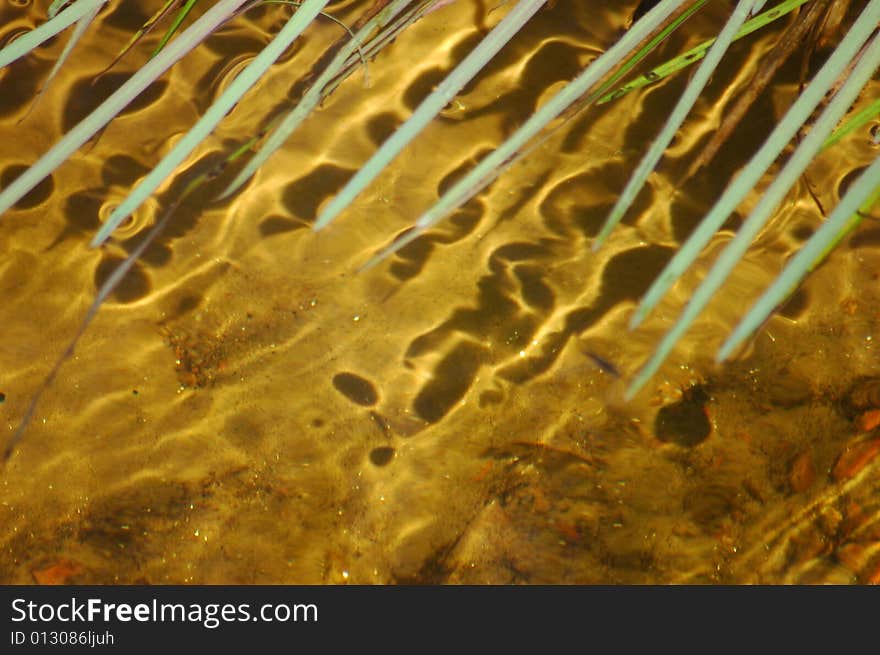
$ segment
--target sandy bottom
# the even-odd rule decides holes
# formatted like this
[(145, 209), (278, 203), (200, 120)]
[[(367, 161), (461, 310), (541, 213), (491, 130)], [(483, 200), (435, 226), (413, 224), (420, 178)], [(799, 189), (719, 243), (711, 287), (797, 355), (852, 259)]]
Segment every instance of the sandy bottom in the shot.
[[(226, 203), (211, 203), (225, 177), (186, 203), (99, 314), (42, 398), (24, 439), (0, 476), (0, 583), (866, 583), (880, 580), (880, 478), (878, 470), (880, 235), (876, 222), (865, 221), (730, 365), (716, 367), (712, 355), (736, 321), (822, 219), (807, 184), (827, 209), (877, 150), (862, 131), (816, 161), (706, 312), (642, 394), (625, 404), (622, 389), (667, 330), (742, 216), (734, 216), (641, 329), (628, 332), (627, 318), (655, 276), (790, 103), (800, 83), (801, 61), (788, 63), (710, 170), (684, 183), (681, 174), (782, 27), (737, 44), (629, 216), (595, 256), (589, 245), (631, 171), (685, 84), (686, 74), (577, 116), (484, 193), (389, 260), (363, 273), (357, 268), (398, 235), (457, 178), (621, 34), (637, 2), (558, 3), (542, 12), (354, 204), (324, 232), (310, 230), (318, 210), (502, 14), (489, 0), (459, 0), (418, 22), (370, 64), (368, 86), (360, 73), (350, 77), (241, 193)], [(162, 157), (279, 27), (288, 9), (258, 9), (226, 27), (150, 89), (103, 133), (0, 219), (0, 427), (11, 436), (40, 385), (79, 327), (100, 283), (135, 246), (188, 180), (259, 128), (341, 31), (332, 21), (317, 23), (169, 184), (100, 250), (87, 243), (128, 189)], [(58, 38), (0, 73), (0, 149), (0, 183), (5, 186), (144, 62), (157, 33), (103, 77), (96, 78), (157, 3), (125, 0), (106, 12), (35, 108), (30, 101), (65, 44)], [(651, 57), (655, 63), (681, 52), (717, 30), (723, 6), (703, 13)], [(0, 42), (45, 20), (44, 7), (0, 5)], [(330, 13), (353, 23), (365, 2), (334, 2)], [(765, 183), (739, 209), (753, 207)]]

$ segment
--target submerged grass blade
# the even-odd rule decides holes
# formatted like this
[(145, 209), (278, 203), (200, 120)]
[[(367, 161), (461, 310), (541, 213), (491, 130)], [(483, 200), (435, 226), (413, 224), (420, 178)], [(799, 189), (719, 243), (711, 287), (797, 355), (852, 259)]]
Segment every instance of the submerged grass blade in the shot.
[(660, 134), (653, 142), (649, 150), (631, 177), (595, 239), (592, 248), (594, 252), (602, 245), (629, 208), (650, 174), (654, 169), (705, 87), (730, 45), (734, 37), (753, 10), (757, 0), (740, 0), (731, 17), (725, 25), (685, 90), (666, 122)]
[(71, 36), (58, 59), (54, 65), (46, 79), (38, 89), (27, 113), (33, 110), (41, 97), (61, 68), (67, 60), (75, 46), (80, 40), (96, 17), (103, 5), (97, 5), (77, 22)]
[(161, 161), (114, 210), (91, 242), (92, 247), (102, 244), (123, 220), (145, 201), (158, 187), (212, 131), (241, 98), (262, 76), (319, 14), (329, 0), (305, 0), (275, 37), (248, 65), (233, 81), (193, 127), (165, 156)]
[(70, 131), (34, 164), (0, 193), (0, 214), (6, 211), (73, 154), (82, 145), (113, 118), (151, 83), (219, 26), (240, 5), (247, 0), (217, 0), (219, 1), (155, 58), (149, 61), (97, 108)]
[(226, 198), (243, 185), (290, 136), (320, 102), (325, 89), (339, 73), (348, 58), (353, 55), (357, 56), (358, 49), (365, 40), (372, 35), (377, 28), (388, 22), (407, 7), (413, 0), (395, 0), (364, 25), (349, 42), (342, 47), (325, 70), (311, 86), (294, 109), (288, 113), (267, 139), (266, 142), (222, 193), (219, 198)]
[[(303, 2), (300, 0), (260, 0), (250, 7), (245, 7), (240, 11), (246, 11), (253, 7), (273, 4), (299, 6)], [(330, 14), (322, 11), (320, 15), (336, 24), (346, 31), (349, 37), (353, 39), (356, 36), (346, 23)], [(364, 83), (367, 87), (369, 80), (367, 60), (360, 46), (358, 49), (358, 55), (360, 62), (364, 70)]]
[(872, 41), (846, 81), (764, 194), (735, 236), (727, 245), (703, 282), (694, 293), (672, 329), (668, 332), (627, 390), (626, 395), (630, 399), (658, 369), (678, 341), (713, 297), (745, 253), (752, 241), (791, 188), (797, 181), (820, 150), (824, 141), (858, 96), (880, 64), (880, 36), (876, 36)]
[(462, 61), (418, 107), (412, 115), (380, 148), (358, 171), (332, 200), (317, 219), (313, 227), (316, 231), (326, 226), (355, 199), (428, 124), (452, 99), (500, 50), (544, 4), (547, 0), (521, 0), (502, 20)]
[(501, 173), (517, 161), (519, 151), (547, 125), (587, 92), (663, 23), (686, 0), (662, 0), (638, 21), (610, 48), (589, 65), (585, 70), (543, 105), (503, 143), (444, 193), (439, 200), (418, 219), (414, 228), (368, 261), (362, 268), (369, 268), (387, 257), (420, 236), (423, 232), (459, 207), (490, 183)]
[(179, 0), (166, 0), (165, 4), (150, 17), (132, 36), (122, 49), (98, 76), (102, 75), (114, 67), (143, 37), (151, 32), (157, 23), (162, 20)]
[(630, 321), (630, 328), (636, 328), (660, 300), (669, 288), (689, 267), (712, 237), (768, 169), (806, 121), (859, 51), (875, 28), (880, 17), (880, 0), (871, 0), (845, 37), (812, 81), (792, 105), (759, 150), (749, 163), (727, 187), (720, 198), (650, 287)]
[(79, 0), (72, 5), (56, 15), (46, 22), (30, 31), (25, 33), (0, 50), (0, 68), (5, 67), (59, 33), (74, 23), (94, 12), (105, 4), (107, 0)]
[[(656, 82), (694, 63), (704, 57), (714, 43), (715, 39), (709, 39), (688, 51), (640, 76), (624, 86), (598, 100), (597, 104), (603, 104), (627, 94), (635, 90)], [(809, 0), (786, 0), (746, 22), (733, 38), (734, 42), (760, 29), (791, 12)]]
[(166, 213), (151, 229), (142, 240), (105, 280), (95, 297), (77, 331), (35, 392), (17, 428), (0, 453), (0, 470), (6, 464), (23, 438), (43, 395), (51, 386), (65, 362), (74, 354), (77, 344), (97, 314), (102, 304), (128, 273), (147, 248), (164, 229), (176, 209), (189, 194), (186, 190)]
[(771, 314), (834, 247), (848, 233), (867, 215), (880, 200), (880, 156), (860, 176), (847, 192), (836, 208), (785, 267), (780, 275), (751, 308), (721, 347), (715, 359), (720, 362), (725, 360), (766, 321)]
[(851, 133), (865, 125), (871, 120), (880, 114), (880, 97), (852, 116), (843, 124), (829, 137), (823, 145), (823, 149), (829, 148)]

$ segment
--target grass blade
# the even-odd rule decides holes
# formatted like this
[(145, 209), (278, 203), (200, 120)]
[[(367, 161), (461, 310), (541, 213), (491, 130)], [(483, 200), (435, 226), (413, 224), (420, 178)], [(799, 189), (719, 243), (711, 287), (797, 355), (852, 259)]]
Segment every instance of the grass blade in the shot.
[(17, 38), (0, 51), (0, 68), (4, 67), (21, 57), (81, 19), (100, 8), (108, 0), (79, 0), (72, 5), (43, 24)]
[[(754, 238), (790, 189), (797, 181), (822, 147), (824, 141), (858, 96), (880, 64), (880, 36), (874, 38), (845, 83), (831, 101), (745, 221), (736, 235), (727, 245), (705, 279), (692, 296), (673, 328), (666, 334), (656, 350), (628, 388), (626, 394), (631, 399), (650, 377), (655, 373), (681, 337), (712, 298), (746, 251)], [(880, 0), (876, 4), (880, 7)]]
[(50, 19), (55, 17), (63, 8), (71, 2), (71, 0), (53, 0), (48, 10), (47, 14)]
[(162, 20), (179, 0), (166, 0), (165, 4), (158, 10), (134, 33), (126, 44), (122, 49), (99, 75), (99, 77), (111, 69), (141, 40), (145, 35), (150, 33), (157, 23)]
[(634, 54), (587, 99), (585, 104), (591, 104), (606, 96), (608, 90), (631, 70), (685, 22), (708, 2), (708, 0), (696, 0), (691, 6), (686, 8), (680, 15), (676, 17)]
[(589, 65), (580, 75), (562, 89), (542, 106), (502, 144), (443, 194), (440, 199), (417, 220), (415, 228), (370, 259), (362, 268), (369, 268), (420, 236), (425, 231), (474, 196), (517, 160), (518, 152), (548, 124), (582, 96), (659, 27), (686, 0), (662, 0), (638, 21), (610, 48)]
[(6, 464), (23, 438), (43, 395), (51, 386), (66, 361), (74, 354), (77, 344), (98, 312), (103, 303), (128, 273), (147, 248), (164, 229), (176, 209), (188, 195), (188, 188), (159, 221), (155, 224), (138, 245), (114, 270), (101, 286), (78, 329), (65, 349), (58, 358), (49, 372), (35, 392), (17, 428), (0, 453), (0, 470)]
[(269, 68), (289, 47), (294, 40), (306, 29), (330, 0), (305, 0), (275, 37), (248, 65), (233, 81), (193, 127), (165, 156), (161, 161), (114, 210), (91, 242), (92, 247), (102, 244), (123, 220), (145, 201), (156, 189), (214, 129), (217, 125)]
[(317, 231), (326, 226), (355, 199), (430, 122), (452, 99), (477, 74), (544, 4), (547, 0), (521, 0), (489, 34), (483, 39), (418, 107), (412, 115), (357, 172), (331, 201), (315, 222), (313, 229)]
[(102, 7), (99, 5), (94, 7), (91, 11), (78, 20), (75, 26), (74, 31), (65, 46), (62, 52), (46, 79), (37, 91), (33, 100), (27, 112), (28, 115), (34, 108), (58, 72), (69, 57), (73, 49), (80, 40), (96, 17)]
[(812, 81), (789, 109), (762, 146), (734, 181), (729, 184), (720, 198), (650, 287), (630, 321), (630, 328), (636, 328), (660, 300), (669, 288), (693, 262), (704, 247), (746, 195), (752, 189), (810, 116), (874, 30), (880, 17), (880, 0), (871, 0), (845, 38), (831, 55)]
[[(709, 39), (686, 52), (640, 76), (631, 82), (615, 91), (604, 96), (596, 102), (600, 105), (623, 96), (635, 90), (656, 82), (694, 63), (704, 57), (714, 43), (715, 39)], [(747, 21), (732, 39), (738, 40), (760, 29), (791, 12), (809, 0), (787, 0)]]
[(151, 54), (151, 58), (156, 56), (167, 44), (196, 4), (197, 0), (187, 0), (186, 4), (181, 8), (172, 23), (166, 31)]
[(823, 149), (829, 148), (854, 131), (860, 128), (880, 114), (880, 97), (852, 116), (833, 133), (826, 141), (823, 145)]
[(735, 35), (751, 13), (757, 0), (740, 0), (731, 17), (727, 22), (694, 75), (666, 122), (660, 134), (653, 142), (649, 150), (629, 180), (595, 239), (592, 248), (594, 252), (598, 250), (629, 208), (650, 174), (654, 169), (697, 100), (729, 47)]
[(0, 193), (0, 214), (6, 211), (73, 154), (81, 146), (112, 119), (154, 80), (160, 76), (172, 65), (197, 45), (216, 28), (240, 5), (247, 0), (219, 0), (216, 4), (204, 14), (177, 39), (172, 42), (161, 54), (148, 62), (141, 68), (97, 108), (71, 130), (42, 157)]
[(752, 335), (767, 319), (779, 304), (783, 302), (803, 279), (830, 251), (837, 243), (863, 219), (880, 200), (880, 157), (878, 157), (850, 188), (832, 213), (784, 268), (782, 272), (752, 307), (721, 347), (716, 358), (719, 362), (726, 360), (741, 343)]
[(392, 19), (409, 5), (412, 0), (396, 0), (383, 9), (362, 27), (350, 41), (339, 51), (325, 70), (311, 86), (294, 109), (288, 114), (268, 137), (266, 142), (222, 193), (218, 199), (226, 198), (243, 185), (290, 136), (294, 131), (319, 103), (326, 87), (332, 82), (349, 58), (357, 54), (362, 42), (372, 35), (377, 28)]

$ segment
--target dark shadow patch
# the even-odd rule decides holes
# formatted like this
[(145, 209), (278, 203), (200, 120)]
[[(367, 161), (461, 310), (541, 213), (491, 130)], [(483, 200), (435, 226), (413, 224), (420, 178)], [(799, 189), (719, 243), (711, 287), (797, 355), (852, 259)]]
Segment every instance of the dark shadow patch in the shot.
[(504, 395), (501, 391), (492, 389), (494, 390), (487, 390), (481, 393), (478, 401), (479, 407), (483, 409), (500, 404), (504, 400)]
[(378, 400), (378, 394), (373, 384), (368, 380), (355, 374), (347, 372), (337, 374), (333, 377), (332, 382), (333, 386), (342, 394), (355, 403), (367, 407), (375, 405)]
[(543, 313), (550, 313), (555, 305), (555, 295), (551, 287), (543, 281), (543, 271), (539, 266), (519, 265), (513, 269), (514, 274), (519, 281), (521, 296), (527, 304)]
[(542, 340), (540, 353), (522, 358), (518, 358), (511, 364), (502, 368), (498, 372), (498, 377), (515, 384), (523, 384), (548, 371), (556, 360), (569, 337), (569, 332), (555, 332)]
[[(618, 196), (626, 183), (626, 174), (619, 162), (610, 162), (603, 166), (568, 178), (555, 185), (541, 201), (539, 211), (546, 226), (554, 233), (568, 238), (579, 233), (590, 238), (596, 235), (612, 210)], [(639, 193), (631, 206), (626, 213), (622, 222), (628, 225), (639, 217), (649, 212), (654, 199), (654, 191), (650, 185), (645, 185)]]
[(852, 249), (867, 248), (880, 248), (880, 228), (870, 228), (860, 230), (849, 239), (849, 247)]
[(372, 464), (379, 467), (385, 466), (393, 459), (395, 452), (395, 448), (386, 446), (384, 447), (377, 447), (370, 451), (369, 458)]
[[(686, 240), (702, 221), (714, 205), (723, 190), (719, 190), (719, 196), (707, 193), (708, 184), (703, 184), (706, 178), (703, 174), (699, 174), (694, 183), (689, 183), (687, 188), (677, 194), (671, 205), (670, 212), (671, 229), (675, 240), (681, 243)], [(718, 230), (736, 232), (742, 224), (742, 217), (735, 211), (728, 216)]]
[[(534, 45), (529, 54), (517, 48), (504, 48), (484, 69), (481, 76), (486, 77), (498, 72), (517, 67), (522, 71), (512, 90), (497, 97), (484, 106), (476, 106), (463, 114), (462, 118), (470, 119), (499, 113), (504, 131), (508, 131), (521, 125), (537, 110), (538, 100), (556, 82), (568, 82), (582, 72), (584, 66), (580, 60), (582, 51), (561, 40), (545, 40)], [(530, 30), (528, 25), (518, 34), (517, 43), (523, 45), (524, 34)]]
[(65, 233), (78, 233), (84, 231), (91, 233), (97, 230), (101, 224), (99, 213), (104, 201), (98, 189), (90, 189), (73, 194), (67, 198), (64, 211), (64, 217), (68, 224)]
[(711, 425), (706, 412), (706, 405), (709, 401), (709, 397), (704, 388), (698, 385), (685, 390), (681, 399), (676, 403), (662, 407), (656, 415), (654, 425), (654, 433), (657, 439), (665, 443), (673, 443), (682, 447), (691, 448), (705, 441), (711, 433)]
[(370, 118), (367, 123), (366, 128), (368, 137), (377, 147), (384, 143), (396, 130), (402, 122), (400, 118), (394, 112), (382, 112)]
[[(62, 120), (62, 128), (65, 133), (69, 131), (90, 114), (125, 82), (130, 78), (130, 73), (110, 72), (96, 79), (92, 77), (82, 79), (75, 83), (68, 95), (68, 100), (64, 108)], [(164, 80), (157, 80), (148, 86), (117, 115), (122, 116), (139, 111), (158, 101), (164, 94), (168, 86), (168, 82)]]
[(306, 224), (301, 221), (288, 218), (275, 215), (277, 216), (271, 216), (261, 221), (258, 228), (261, 235), (267, 237), (294, 231), (305, 228)]
[(806, 224), (799, 224), (790, 231), (791, 236), (796, 240), (800, 242), (805, 242), (815, 233), (815, 229), (812, 225)]
[(354, 170), (345, 168), (330, 164), (321, 164), (304, 176), (294, 181), (285, 188), (282, 195), (284, 206), (296, 217), (310, 222), (316, 219), (319, 206), (329, 197), (336, 194), (354, 174)]
[(778, 308), (778, 313), (783, 316), (792, 319), (796, 319), (801, 316), (808, 306), (809, 300), (809, 294), (803, 289), (798, 289)]
[[(149, 279), (140, 266), (136, 263), (115, 288), (112, 295), (118, 302), (129, 303), (141, 299), (151, 291), (151, 285)], [(94, 280), (97, 290), (101, 287), (118, 267), (125, 261), (118, 257), (104, 257), (95, 270)]]
[[(154, 267), (160, 267), (166, 265), (171, 261), (173, 254), (172, 250), (169, 245), (158, 241), (153, 241), (145, 250), (141, 255), (138, 261)], [(147, 230), (142, 232), (125, 241), (120, 245), (129, 253), (135, 250), (148, 235)]]
[(609, 260), (603, 271), (601, 293), (594, 306), (603, 313), (624, 300), (637, 300), (644, 294), (675, 253), (675, 249), (658, 245), (652, 245), (632, 249), (619, 253)]
[[(45, 69), (47, 75), (48, 69), (46, 63), (30, 57), (23, 57), (8, 65), (0, 76), (0, 117), (8, 116), (31, 103), (38, 89)], [(15, 35), (19, 36), (28, 30), (14, 30), (9, 36)], [(3, 42), (0, 46), (6, 46)]]
[(174, 313), (175, 318), (188, 313), (198, 308), (201, 304), (203, 299), (203, 295), (195, 295), (190, 293), (185, 295), (177, 301)]
[(429, 94), (445, 79), (447, 72), (444, 68), (435, 67), (423, 71), (406, 89), (402, 95), (402, 99), (407, 108), (414, 111)]
[[(38, 206), (44, 203), (52, 194), (55, 188), (54, 181), (51, 175), (44, 179), (33, 188), (11, 207), (15, 209), (30, 209)], [(23, 173), (30, 167), (28, 165), (14, 164), (5, 168), (0, 175), (0, 188), (5, 189), (11, 184)]]
[[(415, 239), (395, 253), (393, 261), (389, 269), (390, 274), (401, 281), (411, 279), (419, 274), (427, 264), (437, 244), (451, 244), (461, 240), (473, 231), (482, 218), (484, 211), (483, 203), (477, 199), (472, 199), (466, 205), (455, 212), (440, 225)], [(413, 228), (408, 228), (399, 234), (395, 239), (400, 239), (411, 232)]]
[[(396, 252), (395, 257), (389, 268), (389, 273), (401, 282), (414, 278), (423, 270), (431, 254), (434, 250), (436, 238), (432, 235), (422, 235)], [(408, 228), (396, 238), (402, 238), (412, 230)]]
[(136, 33), (151, 16), (144, 12), (138, 3), (131, 4), (125, 3), (116, 6), (110, 11), (101, 16), (101, 22), (104, 27), (111, 28), (115, 28), (126, 33)]
[(487, 354), (486, 350), (483, 346), (469, 342), (461, 342), (448, 354), (443, 358), (433, 372), (433, 377), (419, 392), (413, 403), (413, 407), (417, 414), (428, 423), (435, 423), (443, 418), (461, 399), (469, 389)]
[(437, 193), (438, 197), (443, 195), (482, 161), (487, 156), (493, 151), (488, 148), (482, 148), (471, 155), (454, 169), (445, 175), (438, 185)]
[(253, 421), (244, 415), (231, 415), (224, 422), (221, 435), (231, 443), (235, 447), (245, 450), (251, 449), (260, 443), (264, 437), (264, 433), (258, 422)]
[(108, 186), (116, 184), (123, 186), (127, 188), (132, 187), (137, 180), (149, 173), (150, 168), (132, 157), (125, 155), (115, 155), (108, 158), (103, 164), (101, 170), (101, 174), (103, 183)]

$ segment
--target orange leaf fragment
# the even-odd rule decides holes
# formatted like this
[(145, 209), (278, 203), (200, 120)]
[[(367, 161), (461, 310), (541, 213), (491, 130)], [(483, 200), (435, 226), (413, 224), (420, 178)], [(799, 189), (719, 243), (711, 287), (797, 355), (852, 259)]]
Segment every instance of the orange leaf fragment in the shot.
[(880, 563), (878, 563), (876, 567), (865, 576), (865, 583), (869, 585), (880, 585)]
[(801, 493), (807, 490), (815, 481), (816, 474), (812, 456), (807, 450), (798, 456), (792, 464), (789, 479), (789, 483), (792, 490), (796, 493)]
[(858, 423), (858, 429), (862, 432), (869, 432), (880, 426), (880, 409), (871, 409), (862, 414), (859, 418)]
[(838, 481), (845, 480), (851, 478), (861, 471), (866, 466), (880, 453), (880, 439), (874, 439), (872, 440), (859, 442), (846, 449), (840, 456), (832, 472), (833, 480)]
[(67, 584), (69, 579), (82, 571), (82, 567), (78, 564), (70, 560), (60, 560), (56, 563), (41, 570), (32, 570), (31, 572), (36, 582), (41, 585), (60, 585)]

